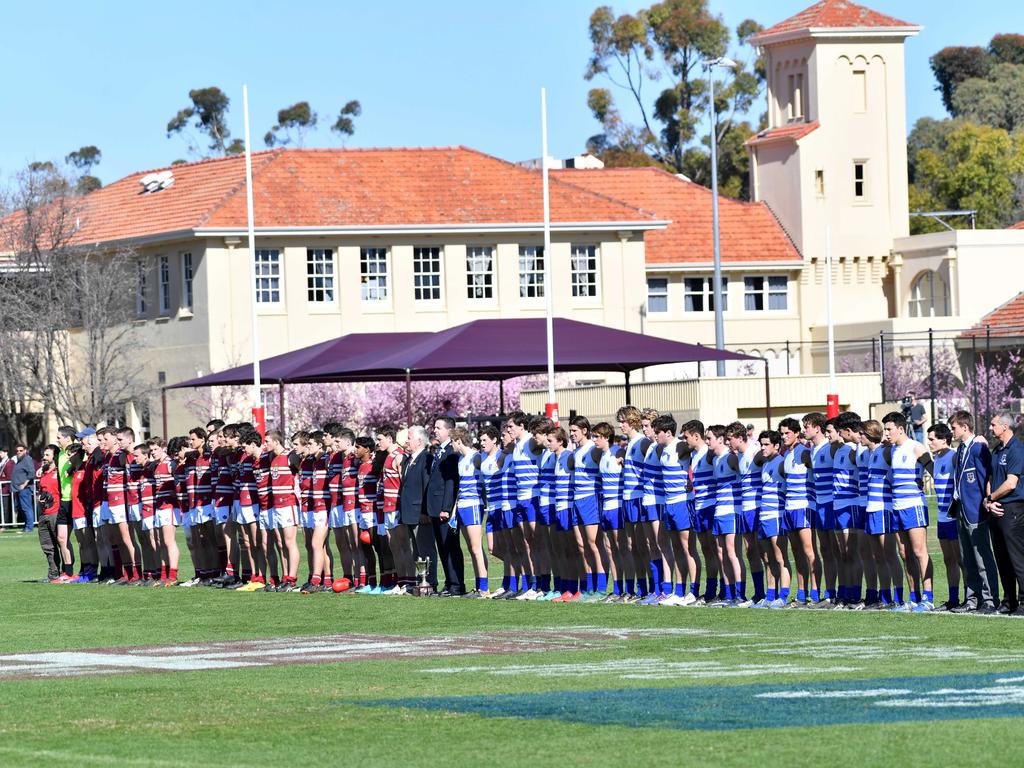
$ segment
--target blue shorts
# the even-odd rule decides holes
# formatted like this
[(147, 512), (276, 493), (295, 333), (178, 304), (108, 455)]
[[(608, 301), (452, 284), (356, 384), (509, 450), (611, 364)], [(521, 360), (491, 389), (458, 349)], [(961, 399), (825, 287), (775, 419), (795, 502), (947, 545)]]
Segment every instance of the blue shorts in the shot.
[(535, 496), (529, 499), (518, 500), (515, 512), (515, 519), (517, 523), (535, 523), (538, 517), (539, 501)]
[(565, 532), (570, 531), (574, 528), (573, 521), (573, 512), (570, 506), (565, 508), (556, 508), (554, 511), (554, 523), (556, 530)]
[(692, 500), (684, 500), (676, 502), (667, 503), (664, 508), (664, 521), (666, 526), (669, 531), (682, 531), (689, 530), (693, 527), (694, 511), (694, 504)]
[(812, 517), (812, 529), (830, 531), (835, 529), (835, 514), (833, 508), (832, 502), (817, 502)]
[(928, 526), (928, 514), (927, 507), (921, 506), (916, 506), (906, 509), (893, 509), (891, 513), (891, 527), (893, 531), (909, 530)]
[(757, 533), (758, 529), (757, 512), (756, 508), (742, 510), (738, 513), (740, 529), (739, 533), (748, 534)]
[(853, 506), (834, 509), (834, 513), (833, 517), (834, 523), (834, 529), (838, 531), (849, 530), (856, 527), (855, 521), (857, 507)]
[(541, 503), (538, 505), (537, 520), (537, 525), (549, 526), (554, 522), (554, 505), (549, 503)]
[(482, 518), (482, 513), (479, 505), (467, 507), (457, 507), (457, 516), (459, 524), (463, 526), (480, 525)]
[(711, 504), (703, 507), (696, 508), (694, 512), (693, 523), (693, 529), (699, 533), (709, 532), (712, 530), (715, 507)]
[(624, 499), (622, 503), (622, 512), (624, 521), (633, 524), (638, 523), (641, 519), (642, 503), (640, 498), (634, 498), (630, 499)]
[(574, 500), (572, 505), (573, 511), (573, 520), (575, 524), (581, 526), (594, 525), (598, 525), (600, 521), (600, 511), (598, 508), (596, 496), (589, 496), (583, 498)]
[(890, 533), (892, 531), (891, 524), (891, 516), (889, 511), (884, 509), (877, 511), (866, 511), (864, 530), (871, 535), (881, 535)]
[(783, 534), (780, 516), (776, 515), (770, 517), (758, 515), (757, 526), (757, 534), (760, 539), (769, 539)]
[(640, 522), (648, 522), (659, 521), (662, 516), (663, 505), (659, 504), (650, 505), (652, 504), (643, 503), (641, 506)]
[(732, 513), (730, 514), (720, 515), (716, 514), (713, 520), (712, 529), (712, 533), (717, 536), (731, 534), (735, 534), (737, 529), (737, 514)]
[(851, 530), (854, 529), (860, 531), (865, 529), (866, 518), (865, 507), (858, 505), (851, 508), (853, 516), (852, 521)]
[(613, 531), (623, 529), (623, 515), (621, 506), (610, 509), (606, 509), (602, 508), (600, 516), (600, 526), (603, 531)]
[(937, 535), (939, 540), (958, 540), (958, 528), (956, 520), (952, 520), (948, 521), (939, 521), (937, 524)]
[(811, 528), (812, 524), (813, 510), (808, 507), (794, 509), (786, 509), (783, 516), (783, 520), (784, 528), (788, 531), (792, 531)]

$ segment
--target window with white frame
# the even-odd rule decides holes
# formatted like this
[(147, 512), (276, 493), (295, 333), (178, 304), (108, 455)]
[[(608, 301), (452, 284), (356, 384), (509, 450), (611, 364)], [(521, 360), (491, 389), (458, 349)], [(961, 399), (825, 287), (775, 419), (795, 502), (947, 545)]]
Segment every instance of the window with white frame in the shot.
[(282, 293), (281, 252), (277, 249), (256, 249), (255, 258), (256, 302), (262, 304), (281, 304)]
[(783, 311), (788, 309), (788, 278), (784, 275), (764, 276), (749, 276), (744, 278), (744, 311)]
[(193, 309), (193, 282), (194, 274), (193, 261), (191, 252), (185, 252), (181, 254), (182, 278), (182, 307), (189, 310)]
[(544, 250), (542, 246), (529, 246), (519, 246), (519, 272), (520, 298), (544, 298), (544, 279), (545, 275)]
[(360, 265), (361, 299), (367, 302), (386, 301), (388, 297), (388, 256), (386, 248), (365, 247), (360, 250)]
[(170, 311), (170, 275), (169, 256), (163, 255), (159, 257), (158, 267), (159, 271), (158, 278), (158, 286), (159, 292), (158, 297), (159, 313), (166, 316)]
[(311, 303), (333, 303), (335, 299), (334, 264), (333, 251), (329, 249), (307, 249), (306, 258), (307, 286), (307, 301)]
[(648, 294), (647, 305), (647, 314), (668, 313), (668, 278), (647, 278), (647, 285)]
[(863, 160), (856, 160), (853, 164), (854, 198), (858, 200), (866, 200), (868, 196), (866, 170), (867, 162)]
[(146, 297), (146, 268), (144, 260), (137, 260), (136, 265), (137, 278), (136, 309), (137, 316), (144, 316), (147, 310)]
[(571, 245), (571, 284), (573, 297), (596, 297), (598, 293), (598, 281), (596, 247), (592, 245)]
[(489, 246), (475, 246), (467, 248), (467, 298), (471, 300), (488, 300), (494, 298), (494, 249)]
[(919, 275), (914, 281), (912, 285), (908, 302), (908, 313), (910, 317), (942, 317), (950, 315), (950, 297), (948, 285), (939, 273), (929, 270)]
[[(684, 279), (684, 312), (697, 312), (714, 311), (714, 277), (691, 277)], [(728, 279), (723, 275), (722, 280), (722, 312), (728, 311)]]
[(439, 301), (441, 297), (441, 251), (439, 247), (415, 247), (413, 257), (414, 295), (414, 299), (418, 301)]

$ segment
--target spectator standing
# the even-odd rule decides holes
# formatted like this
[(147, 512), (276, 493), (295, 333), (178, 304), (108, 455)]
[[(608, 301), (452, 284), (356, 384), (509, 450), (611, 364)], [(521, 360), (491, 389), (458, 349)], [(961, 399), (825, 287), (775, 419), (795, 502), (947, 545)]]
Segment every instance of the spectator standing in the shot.
[(439, 417), (434, 424), (434, 438), (438, 444), (431, 452), (428, 474), (427, 495), (427, 512), (430, 519), (435, 546), (428, 551), (434, 556), (434, 550), (445, 575), (445, 589), (439, 594), (444, 597), (459, 596), (465, 594), (464, 575), (464, 563), (457, 527), (451, 526), (457, 495), (459, 454), (455, 454), (450, 437), (451, 431), (456, 426), (450, 417)]
[(16, 513), (12, 508), (12, 500), (13, 488), (11, 480), (15, 462), (10, 457), (7, 448), (0, 447), (0, 524), (6, 523), (9, 519), (12, 523), (16, 518)]
[(452, 419), (453, 421), (458, 421), (459, 415), (457, 411), (453, 408), (452, 401), (448, 400), (444, 400), (442, 404), (443, 411), (441, 417)]
[(35, 479), (36, 466), (25, 445), (19, 443), (15, 449), (16, 458), (11, 480), (17, 494), (18, 504), (24, 518), (24, 525), (23, 532), (29, 533), (35, 529), (35, 520), (33, 490), (32, 484)]
[(924, 426), (926, 418), (926, 411), (923, 405), (918, 400), (915, 393), (908, 393), (911, 401), (909, 420), (912, 426), (913, 435), (913, 439), (918, 442), (923, 444), (925, 440), (925, 431)]
[(1004, 592), (1004, 600), (999, 609), (1000, 613), (1024, 615), (1024, 606), (1020, 605), (1019, 599), (1024, 592), (1024, 486), (1019, 481), (1024, 472), (1024, 445), (1013, 433), (1014, 416), (1008, 412), (1000, 412), (993, 417), (990, 424), (992, 433), (999, 441), (992, 455), (992, 472), (985, 504), (994, 521), (992, 530), (993, 546)]
[(60, 481), (58, 475), (56, 460), (59, 449), (56, 445), (49, 445), (44, 450), (41, 464), (36, 472), (37, 486), (40, 503), (38, 526), (38, 535), (41, 549), (47, 560), (48, 571), (46, 581), (56, 583), (61, 575), (61, 569), (58, 560), (57, 520), (60, 507)]

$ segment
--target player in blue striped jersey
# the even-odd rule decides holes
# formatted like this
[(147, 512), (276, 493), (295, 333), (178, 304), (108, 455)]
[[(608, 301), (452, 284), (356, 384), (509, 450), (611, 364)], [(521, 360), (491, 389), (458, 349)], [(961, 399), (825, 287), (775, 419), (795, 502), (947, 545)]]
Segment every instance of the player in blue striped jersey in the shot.
[(814, 502), (813, 527), (821, 562), (822, 576), (821, 583), (821, 600), (808, 606), (812, 608), (831, 608), (837, 595), (838, 566), (834, 532), (835, 522), (833, 503), (833, 476), (832, 455), (829, 442), (824, 433), (826, 418), (821, 412), (810, 412), (802, 418), (803, 435), (810, 442), (812, 466), (811, 473), (811, 486)]
[(896, 610), (922, 612), (934, 610), (931, 578), (931, 565), (927, 549), (927, 528), (928, 522), (927, 507), (918, 477), (917, 468), (919, 463), (925, 466), (931, 459), (924, 446), (909, 438), (906, 432), (908, 420), (900, 411), (887, 413), (883, 420), (883, 428), (893, 448), (891, 455), (891, 470), (893, 501), (892, 522), (903, 546), (908, 583), (912, 589), (914, 606), (907, 602)]
[(865, 600), (851, 606), (858, 611), (878, 601), (878, 578), (870, 538), (866, 533), (866, 507), (868, 486), (870, 453), (863, 443), (861, 432), (862, 424), (859, 414), (848, 412), (840, 415), (836, 425), (844, 442), (853, 446), (857, 471), (857, 499), (851, 527), (851, 531), (857, 540), (858, 560), (863, 577), (865, 589)]
[(761, 481), (757, 491), (757, 521), (759, 542), (764, 551), (768, 568), (766, 575), (767, 584), (766, 597), (760, 604), (755, 603), (754, 607), (777, 609), (786, 607), (790, 593), (791, 579), (785, 536), (782, 524), (785, 490), (784, 460), (780, 452), (782, 443), (781, 433), (773, 430), (766, 430), (761, 432), (758, 438), (761, 450), (755, 457), (755, 464), (761, 474)]
[[(672, 567), (675, 590), (661, 601), (659, 605), (674, 606), (688, 606), (697, 603), (696, 595), (700, 577), (700, 560), (697, 554), (696, 537), (691, 534), (694, 516), (694, 505), (690, 477), (691, 451), (685, 440), (676, 437), (677, 424), (671, 415), (660, 415), (652, 423), (659, 452), (665, 499), (662, 521), (665, 535), (671, 546), (672, 558), (666, 557), (666, 568)], [(662, 548), (667, 555), (669, 549), (667, 545)]]
[(474, 450), (471, 437), (464, 427), (456, 427), (450, 434), (453, 450), (459, 455), (456, 509), (457, 521), (470, 552), (476, 580), (475, 589), (465, 596), (472, 598), (489, 598), (489, 591), (486, 559), (483, 552), (481, 532), (483, 509), (483, 478), (481, 470), (483, 456)]
[(705, 574), (705, 592), (699, 599), (698, 604), (715, 601), (719, 586), (720, 563), (718, 557), (717, 542), (712, 531), (715, 507), (714, 453), (709, 450), (705, 437), (705, 426), (700, 420), (692, 420), (683, 425), (682, 432), (691, 452), (691, 473), (694, 502), (694, 522), (693, 529), (697, 534), (704, 560)]
[(952, 432), (946, 424), (939, 423), (931, 426), (927, 433), (928, 445), (932, 458), (931, 472), (936, 496), (937, 508), (937, 533), (947, 577), (949, 599), (935, 610), (948, 610), (960, 605), (960, 588), (962, 563), (957, 521), (950, 516), (950, 509), (953, 499), (953, 475), (956, 452), (951, 449)]
[(550, 418), (538, 416), (531, 422), (530, 429), (537, 444), (543, 448), (538, 462), (538, 479), (537, 486), (538, 502), (537, 523), (533, 535), (546, 554), (545, 570), (538, 574), (538, 600), (549, 600), (560, 595), (553, 587), (552, 580), (556, 556), (553, 539), (554, 521), (553, 489), (554, 475), (554, 456), (547, 447), (549, 433), (555, 428)]
[(594, 444), (590, 436), (591, 425), (586, 417), (578, 416), (570, 421), (569, 435), (574, 445), (572, 482), (573, 498), (573, 523), (582, 537), (586, 584), (583, 590), (582, 600), (589, 601), (603, 599), (607, 590), (607, 575), (604, 569), (598, 540), (600, 516), (598, 503), (597, 486), (599, 478), (601, 453)]
[(632, 573), (632, 563), (623, 561), (619, 543), (624, 534), (621, 489), (622, 464), (620, 455), (623, 451), (612, 443), (616, 432), (608, 422), (600, 422), (593, 427), (592, 434), (594, 444), (600, 452), (599, 471), (600, 535), (600, 544), (609, 567), (609, 580), (613, 586), (612, 592), (605, 596), (603, 602), (621, 602), (623, 598), (625, 572)]
[(506, 421), (503, 425), (500, 435), (504, 457), (504, 466), (501, 474), (502, 482), (502, 510), (503, 526), (502, 535), (505, 540), (503, 547), (507, 548), (509, 562), (512, 568), (509, 591), (503, 594), (501, 599), (518, 599), (526, 595), (531, 588), (532, 570), (523, 529), (518, 523), (517, 517), (518, 497), (518, 487), (513, 454), (515, 445), (510, 422)]
[[(825, 432), (832, 458), (834, 539), (833, 543), (837, 559), (838, 577), (837, 595), (834, 601), (834, 608), (861, 607), (861, 594), (862, 570), (859, 560), (859, 542), (856, 537), (857, 507), (859, 492), (855, 446), (846, 443), (839, 430), (840, 425), (845, 424), (846, 413), (826, 421)], [(860, 416), (851, 413), (858, 422)]]
[(740, 495), (737, 501), (737, 533), (742, 535), (747, 562), (749, 566), (748, 576), (754, 585), (754, 593), (751, 600), (747, 600), (745, 590), (745, 580), (741, 579), (737, 584), (737, 599), (741, 607), (749, 607), (762, 601), (765, 597), (764, 571), (766, 560), (757, 536), (757, 493), (761, 478), (760, 470), (754, 463), (754, 458), (761, 452), (758, 443), (748, 442), (747, 428), (741, 422), (734, 422), (727, 426), (727, 442), (730, 449), (737, 457)]
[(646, 408), (642, 412), (642, 426), (645, 437), (652, 441), (645, 454), (643, 468), (643, 492), (641, 522), (638, 529), (645, 538), (645, 543), (649, 558), (650, 578), (650, 593), (648, 600), (650, 604), (657, 602), (671, 592), (671, 578), (669, 572), (669, 562), (662, 551), (662, 535), (660, 518), (665, 502), (660, 457), (655, 440), (653, 422), (660, 414), (656, 409)]
[(536, 438), (531, 429), (536, 419), (519, 410), (508, 415), (507, 428), (514, 441), (512, 456), (517, 489), (514, 524), (523, 532), (524, 550), (530, 564), (530, 572), (533, 576), (525, 591), (518, 599), (523, 600), (533, 600), (550, 590), (550, 555), (547, 548), (547, 537), (537, 528), (543, 526), (540, 514), (539, 466), (544, 447)]
[(878, 603), (866, 606), (870, 609), (884, 609), (903, 603), (903, 571), (900, 562), (896, 536), (891, 527), (892, 496), (891, 489), (891, 447), (886, 441), (881, 423), (875, 420), (868, 420), (861, 424), (862, 441), (870, 454), (868, 465), (868, 485), (865, 512), (865, 532), (871, 543), (878, 581)]
[(742, 565), (736, 551), (737, 508), (740, 479), (738, 473), (738, 458), (730, 450), (726, 442), (726, 429), (724, 425), (710, 425), (706, 434), (708, 445), (714, 455), (715, 487), (715, 499), (716, 503), (713, 530), (717, 540), (724, 594), (711, 605), (715, 607), (731, 607), (737, 605), (735, 586), (743, 577)]
[(797, 578), (797, 595), (790, 607), (802, 608), (819, 600), (819, 588), (821, 568), (811, 526), (814, 504), (811, 492), (811, 451), (801, 440), (802, 434), (800, 422), (793, 418), (785, 418), (779, 423), (784, 449), (785, 501), (784, 524), (794, 556)]
[(626, 533), (625, 542), (633, 561), (633, 569), (636, 579), (632, 584), (627, 578), (625, 583), (626, 595), (625, 602), (632, 602), (634, 597), (643, 597), (647, 596), (646, 577), (649, 560), (645, 538), (640, 527), (643, 491), (643, 460), (652, 441), (643, 434), (642, 427), (642, 414), (636, 407), (629, 405), (620, 408), (616, 415), (622, 432), (628, 440), (623, 459), (622, 488), (622, 507)]
[(503, 474), (506, 456), (502, 453), (498, 429), (488, 424), (479, 430), (479, 439), (481, 450), (481, 471), (485, 510), (487, 514), (486, 528), (488, 548), (492, 556), (503, 563), (504, 572), (501, 587), (490, 594), (491, 598), (509, 592), (511, 580), (511, 566), (509, 562), (509, 552), (505, 546), (505, 538), (502, 534), (504, 518), (503, 511)]
[(556, 427), (548, 433), (548, 448), (554, 456), (554, 475), (553, 490), (555, 527), (553, 539), (555, 558), (554, 588), (560, 593), (550, 602), (572, 602), (582, 598), (581, 586), (583, 573), (582, 540), (573, 523), (572, 496), (573, 452), (569, 447), (569, 438), (564, 428)]

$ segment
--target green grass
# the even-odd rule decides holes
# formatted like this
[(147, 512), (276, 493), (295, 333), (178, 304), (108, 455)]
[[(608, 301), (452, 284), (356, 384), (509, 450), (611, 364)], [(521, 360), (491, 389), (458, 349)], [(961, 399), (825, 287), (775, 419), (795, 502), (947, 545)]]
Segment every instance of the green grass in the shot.
[[(478, 696), (635, 688), (642, 703), (646, 689), (673, 689), (703, 691), (723, 686), (1006, 671), (1024, 671), (1022, 624), (1015, 620), (949, 616), (896, 616), (877, 613), (671, 609), (592, 605), (546, 605), (480, 601), (229, 593), (206, 589), (118, 589), (88, 585), (58, 586), (25, 582), (42, 575), (43, 562), (34, 536), (0, 534), (0, 653), (361, 632), (430, 636), (495, 631), (513, 636), (528, 629), (594, 627), (633, 629), (684, 628), (695, 634), (641, 635), (576, 650), (301, 665), (213, 671), (146, 673), (0, 682), (0, 765), (325, 765), (461, 766), (484, 762), (509, 766), (677, 765), (698, 762), (722, 766), (833, 764), (839, 754), (854, 757), (859, 765), (925, 764), (1006, 765), (1015, 763), (1016, 745), (1004, 736), (1024, 726), (1019, 717), (808, 727), (797, 719), (785, 728), (706, 731), (592, 725), (552, 720), (503, 718), (401, 707), (395, 700), (450, 694)], [(804, 671), (768, 679), (762, 674), (702, 679), (633, 680), (601, 668), (588, 676), (493, 675), (483, 670), (446, 674), (426, 671), (442, 667), (500, 668), (511, 665), (594, 664), (624, 659), (662, 659), (724, 665), (794, 663), (794, 657), (770, 658), (750, 644), (789, 643), (823, 640), (797, 661)], [(915, 658), (904, 652), (916, 646), (934, 649), (935, 658)], [(865, 648), (885, 647), (885, 659), (864, 661)], [(1002, 654), (1008, 658), (992, 663), (983, 659)], [(836, 673), (835, 666), (860, 668)]]

